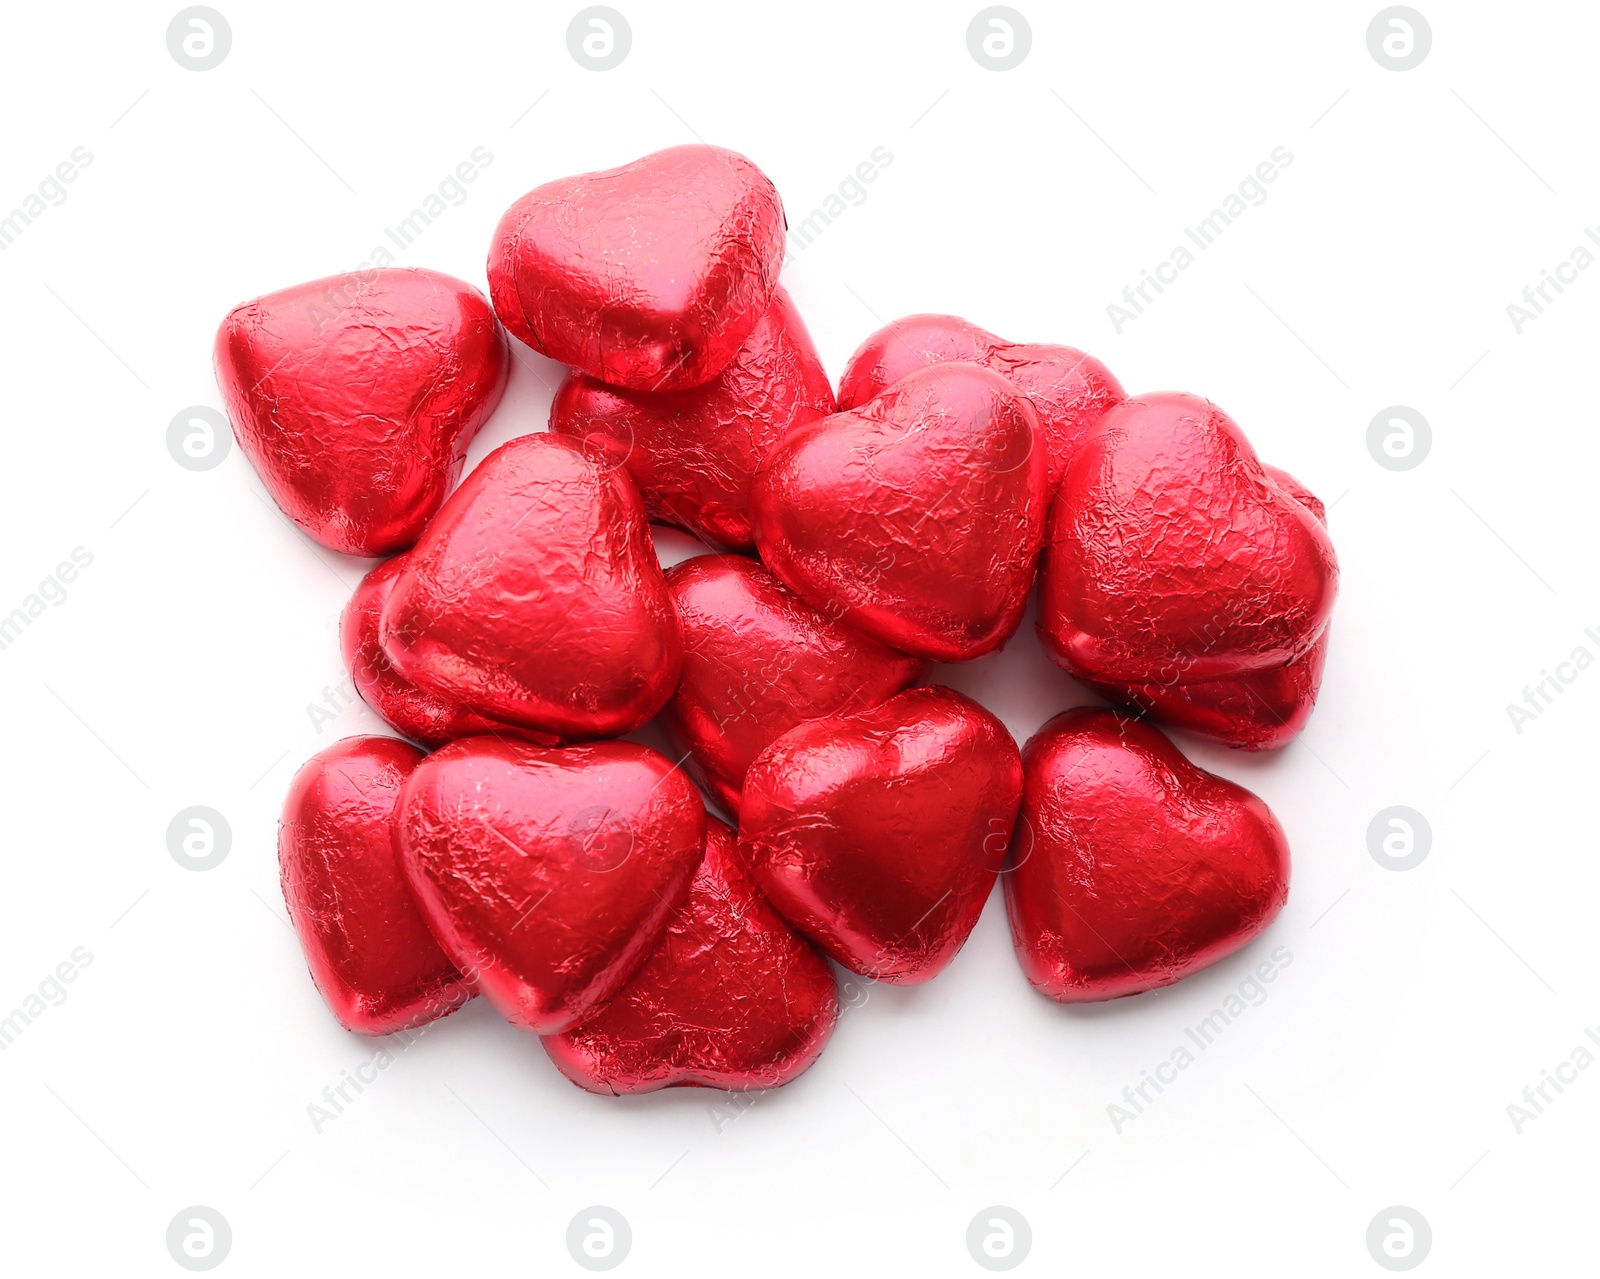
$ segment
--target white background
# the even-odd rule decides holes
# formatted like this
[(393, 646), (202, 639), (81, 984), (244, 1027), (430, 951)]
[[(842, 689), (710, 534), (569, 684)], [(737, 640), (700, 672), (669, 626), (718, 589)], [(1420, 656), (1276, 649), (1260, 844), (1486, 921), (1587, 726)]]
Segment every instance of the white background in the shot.
[[(1593, 569), (1597, 269), (1517, 335), (1505, 309), (1598, 220), (1594, 6), (1419, 3), (1434, 30), (1428, 59), (1403, 74), (1376, 65), (1364, 37), (1377, 3), (1071, 5), (1022, 0), (1034, 45), (1015, 71), (984, 70), (965, 46), (976, 3), (669, 4), (622, 0), (634, 46), (618, 69), (596, 74), (568, 55), (565, 28), (579, 5), (218, 3), (233, 27), (232, 53), (213, 71), (183, 70), (164, 45), (175, 4), (26, 5), (9, 11), (0, 52), (0, 212), (82, 145), (93, 164), (0, 255), (5, 448), (0, 615), (18, 606), (79, 545), (94, 563), (4, 651), (6, 845), (0, 903), (0, 1016), (81, 946), (93, 961), (1, 1054), (3, 1267), (10, 1274), (177, 1275), (163, 1238), (175, 1212), (196, 1203), (223, 1213), (235, 1239), (220, 1273), (568, 1274), (567, 1222), (591, 1203), (623, 1212), (635, 1239), (622, 1273), (977, 1274), (964, 1234), (979, 1209), (1006, 1204), (1032, 1223), (1026, 1274), (1378, 1275), (1364, 1239), (1375, 1212), (1399, 1203), (1425, 1215), (1435, 1242), (1421, 1273), (1506, 1275), (1588, 1263), (1600, 1067), (1585, 1071), (1519, 1134), (1506, 1107), (1568, 1056), (1600, 1014), (1595, 961), (1594, 731), (1600, 670), (1587, 671), (1519, 734), (1505, 708), (1600, 625)], [(1268, 758), (1179, 741), (1195, 760), (1262, 793), (1288, 830), (1296, 861), (1289, 906), (1256, 947), (1166, 991), (1086, 1009), (1058, 1008), (1030, 991), (1013, 961), (998, 892), (956, 964), (926, 988), (875, 988), (808, 1074), (718, 1128), (704, 1090), (611, 1101), (578, 1091), (481, 1000), (426, 1034), (318, 1134), (306, 1107), (376, 1050), (335, 1025), (310, 984), (277, 889), (276, 812), (294, 767), (336, 737), (379, 727), (344, 691), (335, 619), (366, 565), (319, 550), (279, 517), (238, 449), (211, 472), (182, 470), (166, 452), (167, 423), (186, 405), (220, 405), (209, 352), (221, 316), (249, 296), (355, 266), (476, 146), (494, 155), (478, 181), (399, 258), (478, 282), (498, 214), (527, 188), (699, 137), (747, 153), (771, 175), (797, 223), (880, 145), (893, 164), (784, 271), (833, 377), (879, 320), (923, 309), (956, 312), (1014, 339), (1077, 343), (1106, 360), (1130, 390), (1190, 389), (1222, 404), (1259, 448), (1327, 499), (1344, 576), (1322, 702), (1301, 741)], [(1279, 145), (1294, 163), (1145, 314), (1116, 333), (1105, 308)], [(1004, 654), (944, 675), (1003, 714), (1019, 739), (1086, 693), (1041, 657), (1029, 623)], [(1270, 991), (1120, 1134), (1106, 1112), (1277, 945), (1294, 955)], [(473, 457), (543, 423), (559, 367), (526, 352)], [(1422, 412), (1435, 440), (1422, 466), (1394, 474), (1367, 454), (1368, 421), (1394, 403)], [(1397, 874), (1368, 855), (1368, 821), (1394, 803), (1426, 814), (1434, 844), (1419, 868)], [(234, 834), (226, 861), (198, 874), (168, 856), (168, 820), (195, 803), (222, 811)], [(308, 711), (328, 690), (344, 709), (319, 732)], [(688, 553), (689, 538), (662, 535), (664, 559)]]

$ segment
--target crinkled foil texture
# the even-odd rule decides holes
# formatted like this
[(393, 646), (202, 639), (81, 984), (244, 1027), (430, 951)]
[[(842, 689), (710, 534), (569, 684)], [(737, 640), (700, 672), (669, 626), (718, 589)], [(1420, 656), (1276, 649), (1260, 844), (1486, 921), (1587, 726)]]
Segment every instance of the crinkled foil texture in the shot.
[(851, 358), (841, 379), (838, 400), (841, 411), (858, 408), (913, 371), (935, 364), (955, 361), (976, 363), (1004, 376), (1033, 403), (1043, 433), (1048, 462), (1047, 491), (1053, 495), (1067, 462), (1081, 437), (1112, 407), (1126, 398), (1121, 384), (1103, 363), (1084, 352), (1062, 345), (1011, 343), (957, 316), (918, 313), (892, 322), (868, 337)]
[(835, 412), (829, 379), (802, 320), (785, 290), (778, 286), (765, 313), (730, 363), (711, 381), (695, 388), (668, 392), (633, 391), (607, 385), (583, 373), (571, 372), (555, 395), (550, 414), (550, 430), (585, 442), (592, 455), (628, 470), (638, 484), (651, 519), (685, 528), (718, 549), (754, 550), (754, 538), (750, 510), (750, 489), (758, 463), (790, 428)]
[(676, 686), (682, 659), (681, 637), (637, 491), (625, 470), (598, 465), (571, 441), (545, 434), (520, 437), (492, 452), (449, 499), (394, 579), (380, 617), (380, 643), (399, 676), (429, 693), (496, 720), (566, 737), (609, 737), (638, 727), (658, 711)]
[(1046, 515), (1046, 463), (1035, 409), (1004, 377), (975, 365), (949, 362), (913, 372), (863, 406), (795, 428), (763, 460), (752, 495), (760, 557), (782, 581), (818, 609), (903, 652), (942, 661), (966, 660), (997, 649), (1017, 629), (1033, 579)]
[(1285, 746), (1305, 727), (1314, 708), (1327, 658), (1328, 632), (1326, 628), (1308, 652), (1284, 666), (1233, 678), (1184, 683), (1113, 684), (1087, 680), (1083, 683), (1111, 701), (1145, 713), (1159, 721), (1238, 749), (1265, 750)]
[(419, 688), (403, 678), (393, 667), (379, 641), (379, 620), (396, 576), (405, 566), (406, 556), (401, 554), (379, 564), (364, 577), (341, 614), (340, 631), (341, 652), (355, 688), (370, 707), (393, 728), (412, 741), (433, 749), (461, 737), (485, 734), (509, 736), (548, 746), (561, 744), (556, 736), (487, 718)]
[(352, 737), (321, 751), (296, 772), (282, 811), (278, 840), (282, 892), (317, 988), (342, 1025), (358, 1033), (380, 1035), (419, 1025), (452, 1012), (471, 996), (470, 988), (429, 932), (401, 872), (390, 823), (402, 788), (423, 755), (415, 747), (386, 737)]
[(216, 334), (215, 367), (236, 438), (278, 506), (311, 537), (329, 549), (360, 556), (384, 556), (414, 544), (460, 475), (468, 444), (499, 402), (509, 371), (509, 347), (487, 300), (478, 290), (445, 274), (419, 269), (391, 268), (322, 279), (258, 298), (231, 311)]
[(736, 853), (734, 833), (720, 821), (709, 822), (704, 859), (660, 942), (632, 978), (593, 1016), (564, 1033), (543, 1040), (550, 1056), (567, 1077), (592, 1092), (616, 1094), (647, 1092), (670, 1086), (706, 1086), (747, 1092), (788, 1083), (818, 1059), (840, 1011), (837, 985), (830, 964), (777, 914), (756, 889)]
[(1173, 982), (1230, 954), (1257, 936), (1282, 908), (1288, 893), (1289, 852), (1282, 830), (1263, 801), (1241, 787), (1196, 768), (1156, 729), (1102, 710), (1079, 708), (1056, 716), (1031, 739), (1023, 752), (1024, 790), (1005, 890), (1015, 949), (1033, 987), (1060, 1002), (1094, 1001), (1129, 995)]
[(757, 325), (778, 283), (786, 226), (781, 201), (770, 180), (747, 158), (722, 148), (693, 144), (656, 152), (619, 168), (564, 178), (539, 187), (516, 202), (499, 222), (489, 256), (488, 277), (495, 310), (511, 333), (530, 346), (607, 384), (639, 390), (675, 390), (706, 383), (722, 371)]
[(1022, 775), (1018, 748), (1003, 724), (978, 704), (944, 687), (910, 689), (873, 708), (804, 722), (781, 736), (758, 757), (745, 776), (739, 850), (757, 884), (779, 912), (840, 964), (866, 976), (904, 985), (929, 980), (950, 963), (975, 924), (1006, 853), (1021, 793)]
[(1242, 676), (1283, 667), (1308, 654), (1325, 630), (1337, 590), (1338, 568), (1331, 542), (1318, 518), (1266, 472), (1236, 424), (1216, 406), (1191, 394), (1163, 393), (1128, 400), (1108, 412), (1071, 459), (1054, 503), (1041, 574), (1039, 633), (1053, 657), (1077, 676), (1106, 683), (1184, 684)]
[(670, 734), (691, 757), (703, 782), (730, 813), (738, 814), (744, 775), (753, 759), (777, 737), (804, 720), (872, 706), (903, 690), (920, 676), (925, 665), (823, 615), (792, 592), (757, 561), (731, 555), (709, 555), (683, 561), (666, 574), (684, 636), (683, 676), (662, 717)]
[(696, 790), (672, 762), (650, 749), (623, 741), (553, 749), (483, 737), (455, 742), (422, 760), (407, 782), (394, 817), (402, 865), (422, 913), (440, 944), (485, 997), (512, 1023), (540, 1034), (558, 1033), (590, 1015), (626, 981), (658, 942), (689, 886), (703, 853), (707, 815)]
[[(1149, 714), (1152, 718), (1238, 749), (1261, 750), (1283, 747), (1304, 728), (1315, 705), (1327, 657), (1329, 628), (1325, 627), (1310, 649), (1288, 664), (1232, 678), (1190, 682), (1153, 682), (1121, 684), (1085, 680), (1086, 684), (1107, 699)], [(1267, 465), (1264, 469), (1279, 488), (1306, 508), (1320, 523), (1327, 524), (1324, 503), (1287, 473)]]

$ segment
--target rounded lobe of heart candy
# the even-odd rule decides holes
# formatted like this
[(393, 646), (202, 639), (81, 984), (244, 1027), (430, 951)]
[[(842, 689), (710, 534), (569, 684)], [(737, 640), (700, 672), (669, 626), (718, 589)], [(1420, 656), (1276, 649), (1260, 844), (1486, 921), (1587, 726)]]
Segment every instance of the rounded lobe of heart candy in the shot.
[[(1150, 715), (1153, 719), (1238, 749), (1253, 750), (1277, 749), (1295, 738), (1306, 724), (1316, 703), (1327, 655), (1328, 631), (1327, 627), (1307, 652), (1287, 665), (1231, 678), (1185, 683), (1112, 684), (1085, 680), (1089, 687), (1109, 699)], [(1324, 503), (1287, 473), (1268, 465), (1265, 470), (1274, 482), (1326, 525)]]
[(1108, 683), (1193, 683), (1280, 668), (1307, 654), (1325, 630), (1337, 590), (1338, 568), (1331, 542), (1316, 516), (1268, 475), (1237, 425), (1216, 406), (1191, 394), (1161, 393), (1131, 399), (1109, 411), (1072, 457), (1055, 498), (1041, 571), (1039, 634), (1054, 659), (1080, 678)]
[(1269, 478), (1282, 492), (1305, 507), (1319, 523), (1326, 527), (1327, 521), (1326, 505), (1319, 498), (1287, 471), (1271, 465), (1263, 464), (1263, 468)]
[(779, 1086), (799, 1076), (817, 1060), (833, 1030), (840, 1007), (832, 968), (760, 895), (736, 854), (734, 831), (715, 819), (709, 822), (705, 855), (684, 901), (673, 916), (662, 939), (630, 980), (594, 1016), (543, 1043), (552, 1060), (569, 1079), (591, 1092), (615, 1095), (648, 1092), (671, 1086), (700, 1086), (747, 1092)]
[(461, 737), (480, 735), (508, 736), (547, 746), (560, 745), (559, 737), (493, 720), (417, 688), (396, 671), (379, 643), (379, 617), (398, 573), (404, 568), (406, 555), (398, 555), (380, 563), (362, 579), (339, 619), (341, 652), (354, 685), (365, 702), (394, 729), (411, 740), (432, 749)]
[(700, 864), (708, 819), (698, 794), (679, 769), (658, 753), (629, 742), (606, 742), (554, 750), (482, 736), (454, 742), (422, 761), (407, 782), (394, 818), (403, 869), (423, 915), (441, 945), (485, 997), (512, 1023), (541, 1034), (558, 1033), (589, 1016), (626, 981), (658, 941)]
[(791, 427), (834, 413), (832, 389), (805, 325), (784, 288), (778, 287), (769, 308), (732, 361), (713, 380), (701, 386), (672, 392), (631, 391), (607, 385), (579, 372), (570, 373), (553, 398), (550, 431), (583, 441), (587, 451), (604, 465), (626, 467), (639, 486), (650, 518), (687, 529), (715, 547), (754, 550), (749, 494), (757, 464)]
[(487, 300), (478, 290), (441, 272), (393, 267), (331, 277), (270, 294), (235, 308), (222, 323), (215, 342), (216, 372), (236, 438), (280, 509), (315, 541), (335, 551), (372, 558), (412, 546), (459, 476), (469, 443), (501, 399), (509, 371), (509, 346)]
[(1265, 803), (1242, 787), (1196, 768), (1156, 729), (1101, 710), (1078, 708), (1054, 717), (1030, 740), (1023, 753), (1025, 785), (1015, 837), (1016, 863), (1005, 877), (1007, 907), (1017, 954), (1030, 984), (1053, 1000), (1069, 1003), (1110, 999), (1170, 984), (1240, 949), (1265, 929), (1287, 899), (1290, 864), (1286, 837)]
[(669, 733), (692, 757), (712, 794), (733, 814), (739, 813), (740, 793), (747, 767), (771, 742), (803, 720), (874, 706), (904, 689), (920, 676), (925, 664), (889, 648), (812, 608), (756, 561), (732, 555), (708, 555), (685, 560), (668, 572), (667, 581), (683, 631), (685, 651), (682, 678), (662, 714)]
[(1047, 491), (1053, 494), (1076, 444), (1109, 409), (1127, 397), (1120, 383), (1102, 362), (1074, 348), (1060, 345), (1011, 343), (957, 316), (921, 313), (893, 321), (869, 337), (853, 355), (840, 382), (839, 409), (850, 410), (869, 401), (909, 373), (934, 364), (955, 361), (974, 362), (1003, 375), (1034, 405), (1047, 446)]
[(496, 720), (566, 737), (606, 737), (635, 729), (658, 711), (676, 686), (683, 654), (678, 625), (636, 488), (624, 470), (602, 468), (567, 439), (542, 434), (520, 437), (494, 451), (451, 496), (395, 578), (380, 617), (380, 643), (399, 676), (431, 694)]
[(703, 144), (662, 150), (618, 168), (560, 179), (539, 187), (513, 204), (497, 226), (487, 267), (494, 308), (513, 335), (543, 353), (613, 386), (660, 391), (696, 386), (717, 377), (755, 328), (774, 293), (784, 252), (786, 218), (777, 191), (757, 166), (737, 153)]
[(1032, 404), (999, 375), (969, 363), (948, 363), (913, 372), (864, 406), (796, 427), (769, 453), (757, 473), (752, 500), (760, 557), (777, 576), (816, 608), (903, 652), (943, 661), (963, 661), (994, 650), (1013, 634), (1022, 617), (1035, 569), (1046, 513), (1045, 463)]
[(471, 996), (471, 989), (428, 931), (400, 869), (390, 821), (404, 783), (423, 755), (411, 745), (382, 736), (345, 738), (317, 754), (296, 772), (283, 808), (278, 837), (281, 884), (287, 908), (318, 990), (343, 1027), (361, 1034), (381, 1035), (420, 1025), (454, 1011)]
[(776, 740), (751, 764), (743, 792), (740, 852), (758, 886), (777, 910), (835, 960), (856, 973), (898, 984), (926, 982), (949, 964), (972, 931), (1006, 854), (1023, 784), (1019, 752), (1007, 729), (982, 706), (944, 687), (910, 689), (869, 710), (804, 722)]
[(870, 334), (851, 356), (839, 383), (838, 399), (841, 412), (865, 405), (910, 373), (939, 363), (962, 362), (984, 365), (993, 349), (1006, 345), (1000, 337), (957, 316), (926, 313), (899, 318)]

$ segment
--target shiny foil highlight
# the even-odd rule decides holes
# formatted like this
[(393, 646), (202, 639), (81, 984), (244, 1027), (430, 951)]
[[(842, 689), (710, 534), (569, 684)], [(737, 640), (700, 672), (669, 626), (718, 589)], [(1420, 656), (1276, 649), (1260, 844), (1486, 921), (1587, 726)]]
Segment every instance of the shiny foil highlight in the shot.
[(1024, 791), (1013, 846), (1013, 864), (1004, 877), (1008, 913), (1018, 958), (1031, 985), (1050, 998), (1066, 1003), (1106, 1000), (1173, 983), (1242, 948), (1265, 929), (1287, 900), (1290, 866), (1286, 837), (1265, 803), (1246, 789), (1195, 767), (1156, 729), (1102, 710), (1078, 708), (1054, 717), (1029, 741), (1023, 753)]
[(507, 339), (481, 292), (441, 272), (395, 267), (333, 277), (282, 290), (236, 307), (223, 321), (215, 341), (215, 369), (235, 436), (274, 500), (289, 518), (322, 546), (348, 554), (376, 558), (413, 545), (460, 475), (468, 444), (501, 399), (510, 366)]

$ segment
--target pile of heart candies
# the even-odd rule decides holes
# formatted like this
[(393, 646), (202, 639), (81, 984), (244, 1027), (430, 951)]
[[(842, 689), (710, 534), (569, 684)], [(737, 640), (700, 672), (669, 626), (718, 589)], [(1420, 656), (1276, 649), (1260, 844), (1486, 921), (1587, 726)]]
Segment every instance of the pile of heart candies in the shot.
[[(854, 353), (836, 394), (779, 275), (787, 226), (777, 190), (744, 156), (702, 144), (543, 185), (516, 202), (499, 223), (488, 259), (489, 295), (437, 271), (383, 267), (287, 289), (237, 307), (219, 329), (215, 362), (236, 437), (282, 511), (323, 547), (378, 558), (342, 615), (341, 644), (354, 684), (399, 737), (349, 737), (314, 756), (295, 775), (278, 830), (283, 892), (319, 991), (345, 1028), (374, 1036), (421, 1025), (481, 994), (584, 1088), (617, 1095), (685, 1084), (744, 1090), (787, 1083), (818, 1058), (841, 1010), (834, 964), (878, 982), (922, 983), (952, 963), (1001, 876), (1016, 952), (1028, 982), (1061, 1003), (1122, 997), (1177, 981), (1250, 943), (1286, 901), (1290, 858), (1282, 829), (1259, 797), (1190, 763), (1152, 720), (1245, 750), (1280, 747), (1303, 728), (1318, 691), (1338, 573), (1320, 502), (1287, 474), (1264, 465), (1224, 411), (1188, 393), (1128, 396), (1103, 363), (1064, 345), (1012, 344), (955, 316), (917, 315), (886, 325)], [(1039, 638), (1052, 658), (1115, 707), (1061, 712), (1020, 749), (1000, 720), (968, 697), (924, 680), (929, 662), (963, 662), (1000, 649), (1018, 628), (1037, 577)], [(570, 367), (542, 431), (496, 449), (457, 487), (467, 446), (502, 397), (516, 340)], [(679, 525), (718, 550), (661, 570), (647, 522)], [(677, 761), (623, 737), (656, 717), (683, 754)]]

